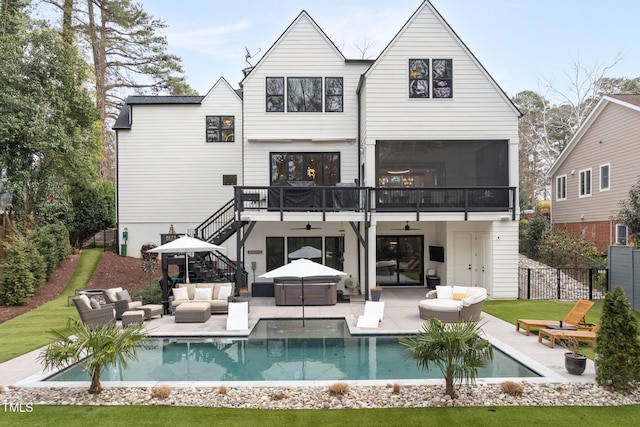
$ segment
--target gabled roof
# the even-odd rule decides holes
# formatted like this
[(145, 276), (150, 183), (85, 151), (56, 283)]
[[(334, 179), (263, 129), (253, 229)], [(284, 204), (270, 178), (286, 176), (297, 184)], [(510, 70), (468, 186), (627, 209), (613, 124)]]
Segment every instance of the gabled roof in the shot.
[(203, 96), (129, 96), (126, 100), (112, 128), (114, 130), (131, 129), (131, 105), (177, 105), (200, 104), (204, 98)]
[(232, 92), (237, 96), (240, 101), (242, 101), (242, 91), (238, 89), (234, 89), (228, 82), (224, 77), (220, 77), (218, 80), (211, 88), (203, 98), (203, 101), (210, 96), (219, 85), (225, 85), (228, 89), (228, 90)]
[(304, 9), (302, 11), (286, 29), (276, 41), (265, 53), (255, 66), (252, 67), (248, 70), (240, 84), (241, 87), (244, 81), (251, 76), (254, 72), (286, 37), (302, 18), (307, 18), (312, 25), (325, 40), (335, 51), (336, 53), (341, 59), (346, 61), (344, 56), (333, 42)]
[(605, 96), (601, 98), (587, 118), (575, 133), (567, 145), (553, 164), (547, 173), (547, 177), (552, 177), (576, 146), (581, 139), (596, 121), (599, 116), (610, 103), (612, 103), (640, 112), (640, 95), (621, 94), (615, 95)]
[(511, 99), (507, 95), (501, 87), (497, 83), (480, 62), (442, 16), (428, 0), (424, 1), (389, 43), (383, 50), (374, 63), (364, 74), (365, 79), (369, 75), (376, 66), (386, 55), (396, 42), (411, 25), (416, 18), (425, 8), (429, 8), (432, 12), (449, 32), (452, 37), (459, 43), (462, 48), (476, 64), (482, 72), (513, 109), (520, 118), (523, 114)]

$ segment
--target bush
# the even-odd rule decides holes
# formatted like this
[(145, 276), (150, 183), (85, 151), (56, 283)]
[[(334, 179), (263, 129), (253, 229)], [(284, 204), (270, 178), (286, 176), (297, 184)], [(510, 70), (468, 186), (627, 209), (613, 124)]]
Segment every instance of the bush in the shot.
[(151, 395), (152, 398), (161, 399), (167, 399), (170, 395), (172, 391), (172, 388), (168, 386), (164, 385), (163, 386), (159, 386), (152, 388)]
[(350, 390), (350, 386), (348, 384), (340, 382), (341, 383), (335, 383), (330, 385), (328, 389), (330, 395), (335, 396), (343, 396), (348, 394)]
[(40, 227), (31, 233), (30, 237), (35, 244), (39, 253), (42, 255), (45, 265), (46, 276), (50, 277), (62, 260), (68, 256), (70, 250), (68, 233), (64, 225), (60, 223), (50, 224)]
[(519, 383), (511, 381), (505, 381), (500, 384), (501, 391), (505, 394), (512, 396), (521, 396), (524, 390), (524, 387)]
[(5, 246), (7, 257), (2, 265), (4, 274), (0, 283), (0, 300), (7, 305), (23, 305), (35, 294), (35, 290), (46, 280), (45, 261), (38, 251), (35, 244), (22, 234), (16, 232), (12, 237), (10, 241), (5, 242)]
[(217, 393), (221, 395), (226, 395), (228, 394), (228, 390), (226, 386), (224, 385), (220, 385), (217, 390)]
[(154, 281), (150, 284), (142, 288), (135, 293), (134, 297), (142, 297), (144, 304), (160, 304), (162, 301), (162, 290), (158, 283)]
[(629, 392), (638, 388), (640, 380), (640, 344), (638, 340), (638, 326), (636, 318), (632, 313), (628, 300), (622, 288), (617, 285), (613, 291), (605, 296), (602, 314), (600, 330), (596, 337), (596, 345), (595, 350), (597, 367), (596, 380), (598, 384), (609, 389), (622, 392)]

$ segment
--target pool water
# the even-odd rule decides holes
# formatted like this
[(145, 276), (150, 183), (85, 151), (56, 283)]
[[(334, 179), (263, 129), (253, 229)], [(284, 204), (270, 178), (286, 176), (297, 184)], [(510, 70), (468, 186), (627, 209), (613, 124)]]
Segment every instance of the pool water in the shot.
[[(350, 336), (344, 319), (306, 319), (304, 329), (300, 320), (262, 320), (257, 324), (249, 338), (153, 338), (148, 345), (140, 349), (138, 361), (129, 363), (129, 368), (125, 370), (118, 366), (111, 367), (102, 373), (101, 381), (279, 381), (312, 380), (389, 380), (443, 378), (437, 367), (430, 372), (418, 368), (416, 362), (394, 336)], [(478, 378), (501, 377), (538, 377), (538, 374), (494, 348), (494, 361), (478, 371)], [(84, 364), (77, 364), (48, 378), (47, 381), (90, 381), (89, 375), (84, 369)]]

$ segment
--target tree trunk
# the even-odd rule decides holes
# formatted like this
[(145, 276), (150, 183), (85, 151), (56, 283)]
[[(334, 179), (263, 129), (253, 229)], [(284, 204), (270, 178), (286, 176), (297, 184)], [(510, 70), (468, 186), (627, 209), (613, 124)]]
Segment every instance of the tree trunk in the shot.
[(446, 388), (445, 389), (445, 394), (450, 396), (452, 399), (456, 397), (456, 394), (454, 382), (454, 377), (452, 376), (447, 376), (445, 379)]
[(102, 390), (100, 382), (100, 368), (98, 368), (92, 371), (92, 377), (91, 384), (89, 389), (89, 393), (92, 394), (99, 394)]

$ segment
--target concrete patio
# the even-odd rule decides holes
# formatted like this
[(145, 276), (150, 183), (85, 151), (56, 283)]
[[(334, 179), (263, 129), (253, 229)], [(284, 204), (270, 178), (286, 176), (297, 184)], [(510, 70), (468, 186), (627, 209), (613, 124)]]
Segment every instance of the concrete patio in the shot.
[[(493, 345), (534, 370), (543, 376), (539, 378), (526, 378), (530, 382), (595, 382), (594, 363), (589, 359), (585, 373), (579, 376), (568, 374), (564, 367), (564, 349), (558, 345), (552, 349), (538, 342), (535, 334), (527, 336), (515, 330), (515, 326), (487, 314), (483, 313), (480, 321), (483, 330)], [(352, 296), (350, 303), (341, 303), (331, 306), (304, 306), (304, 318), (344, 318), (352, 335), (364, 334), (369, 335), (381, 334), (390, 335), (410, 334), (418, 331), (424, 322), (418, 315), (418, 302), (423, 299), (426, 292), (425, 288), (385, 288), (381, 299), (384, 303), (384, 319), (377, 328), (356, 328), (357, 317), (364, 313), (364, 296)], [(273, 298), (254, 298), (250, 299), (249, 329), (240, 331), (226, 331), (227, 314), (212, 315), (210, 319), (203, 323), (175, 323), (173, 316), (166, 316), (145, 322), (150, 335), (167, 337), (172, 336), (196, 336), (200, 337), (213, 336), (232, 336), (237, 337), (248, 336), (251, 330), (260, 319), (269, 318), (302, 319), (303, 308), (299, 306), (275, 306)], [(4, 363), (0, 364), (0, 385), (38, 386), (38, 381), (43, 375), (41, 366), (36, 359), (41, 350), (37, 350)], [(479, 379), (478, 382), (492, 382), (492, 379)]]

